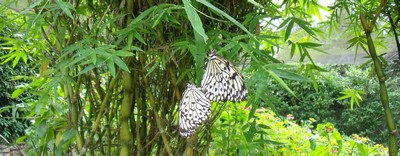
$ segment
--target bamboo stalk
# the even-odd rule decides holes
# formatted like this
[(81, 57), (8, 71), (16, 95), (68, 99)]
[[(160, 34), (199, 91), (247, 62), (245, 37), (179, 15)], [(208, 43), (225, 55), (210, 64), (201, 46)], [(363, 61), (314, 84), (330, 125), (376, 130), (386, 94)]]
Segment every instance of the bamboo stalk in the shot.
[[(172, 154), (172, 150), (169, 144), (169, 142), (164, 129), (160, 118), (158, 114), (154, 95), (150, 92), (150, 88), (148, 89), (146, 89), (146, 95), (148, 95), (148, 99), (153, 113), (156, 124), (156, 126), (159, 132), (161, 137), (164, 144), (165, 149), (168, 155), (170, 156), (174, 155)], [(143, 73), (143, 81), (145, 86), (150, 86), (150, 84), (147, 76)], [(144, 58), (143, 53), (141, 56), (141, 63), (143, 64), (145, 59)]]
[(389, 133), (388, 143), (389, 145), (389, 155), (392, 156), (397, 156), (398, 151), (398, 147), (396, 143), (396, 137), (397, 131), (392, 112), (389, 106), (389, 100), (386, 86), (385, 82), (386, 78), (380, 61), (376, 53), (373, 41), (371, 35), (371, 33), (375, 25), (377, 19), (382, 9), (386, 3), (386, 0), (382, 0), (377, 12), (374, 18), (371, 22), (369, 26), (364, 15), (361, 14), (360, 17), (361, 23), (367, 38), (368, 50), (374, 63), (376, 73), (379, 81), (380, 87), (380, 96), (382, 105), (384, 109), (387, 124)]
[(95, 122), (92, 127), (92, 128), (88, 137), (85, 141), (85, 143), (83, 147), (80, 151), (80, 155), (85, 155), (86, 151), (87, 153), (87, 148), (91, 142), (94, 135), (98, 129), (98, 128), (100, 124), (100, 119), (102, 118), (104, 109), (108, 106), (109, 102), (109, 100), (113, 92), (113, 90), (117, 83), (119, 79), (119, 76), (121, 72), (117, 72), (119, 73), (112, 79), (108, 88), (108, 91), (105, 96), (103, 100), (101, 105), (100, 110), (96, 118)]
[(123, 88), (124, 92), (123, 95), (123, 99), (121, 107), (121, 113), (120, 122), (121, 126), (120, 131), (120, 135), (121, 149), (119, 155), (122, 156), (128, 156), (130, 152), (131, 134), (130, 132), (129, 119), (132, 112), (131, 111), (133, 85), (132, 84), (132, 78), (131, 74), (127, 72), (123, 72), (123, 77), (122, 75), (123, 81)]

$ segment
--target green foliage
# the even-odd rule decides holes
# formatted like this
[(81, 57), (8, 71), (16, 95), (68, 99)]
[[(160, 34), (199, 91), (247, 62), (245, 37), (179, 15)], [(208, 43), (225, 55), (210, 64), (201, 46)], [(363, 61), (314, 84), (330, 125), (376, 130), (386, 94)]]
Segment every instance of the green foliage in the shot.
[[(340, 141), (341, 137), (330, 124), (322, 125), (317, 132), (311, 133), (288, 120), (281, 121), (269, 113), (260, 113), (258, 108), (279, 106), (279, 100), (289, 99), (284, 105), (288, 111), (305, 109), (316, 110), (314, 114), (295, 113), (295, 117), (315, 117), (318, 121), (322, 121), (322, 114), (334, 114), (347, 107), (336, 99), (341, 92), (330, 92), (320, 86), (339, 87), (327, 82), (320, 82), (323, 69), (317, 66), (312, 59), (310, 50), (322, 52), (319, 39), (326, 36), (323, 31), (313, 26), (313, 15), (321, 18), (320, 9), (327, 9), (315, 1), (288, 1), (276, 2), (264, 0), (250, 3), (246, 1), (188, 1), (85, 1), (74, 0), (70, 1), (36, 1), (19, 15), (11, 15), (12, 19), (2, 23), (17, 23), (11, 34), (19, 34), (22, 38), (10, 38), (1, 35), (3, 49), (7, 49), (7, 54), (1, 57), (3, 63), (12, 63), (12, 67), (18, 67), (20, 62), (24, 61), (35, 70), (40, 71), (38, 75), (27, 77), (30, 83), (14, 91), (11, 97), (21, 97), (27, 92), (33, 95), (24, 108), (31, 111), (25, 116), (32, 119), (34, 127), (30, 128), (25, 136), (18, 139), (28, 143), (27, 155), (63, 155), (73, 150), (82, 155), (117, 155), (121, 146), (128, 147), (127, 152), (120, 155), (179, 155), (196, 147), (198, 151), (220, 154), (245, 154), (275, 155), (296, 154), (300, 149), (304, 154), (318, 151), (328, 153), (338, 145), (324, 141), (320, 142), (319, 138)], [(233, 62), (244, 76), (249, 90), (248, 102), (213, 111), (212, 119), (196, 136), (200, 139), (185, 139), (178, 136), (177, 127), (178, 122), (177, 115), (179, 101), (186, 82), (200, 83), (207, 52), (213, 48), (217, 49), (219, 54)], [(273, 57), (285, 45), (291, 46), (291, 56), (298, 53), (303, 64), (299, 67), (282, 63)], [(323, 132), (311, 146), (308, 139), (293, 136), (300, 134), (310, 137)], [(121, 110), (126, 104), (130, 105), (131, 110)], [(328, 132), (324, 134), (324, 129), (332, 129), (332, 135)], [(305, 106), (298, 102), (304, 100), (309, 105)], [(248, 106), (252, 106), (249, 111), (241, 111)], [(122, 129), (120, 123), (130, 127)], [(324, 96), (312, 94), (313, 90)], [(130, 84), (131, 88), (124, 88), (125, 84)], [(286, 80), (297, 85), (288, 85)], [(281, 90), (271, 92), (275, 87)], [(126, 111), (131, 116), (123, 116)], [(359, 146), (369, 151), (369, 147)], [(343, 144), (343, 152), (347, 146)], [(127, 138), (125, 142), (121, 138)]]
[(301, 126), (295, 123), (295, 116), (288, 114), (286, 119), (279, 119), (271, 110), (262, 108), (256, 110), (254, 117), (249, 119), (248, 116), (252, 108), (245, 107), (246, 103), (227, 103), (227, 111), (223, 112), (220, 118), (216, 121), (212, 130), (212, 136), (213, 142), (211, 142), (210, 151), (210, 155), (386, 155), (388, 149), (379, 144), (375, 144), (368, 139), (357, 135), (347, 136), (342, 136), (332, 123), (318, 124), (314, 128), (315, 120), (312, 118), (303, 121)]
[[(308, 83), (301, 83), (294, 81), (288, 81), (288, 85), (299, 98), (295, 98), (278, 86), (270, 85), (275, 95), (283, 103), (276, 105), (277, 112), (281, 115), (292, 114), (297, 117), (298, 121), (306, 121), (311, 117), (320, 122), (331, 122), (335, 124), (338, 130), (348, 135), (355, 134), (359, 134), (363, 136), (367, 136), (372, 140), (379, 143), (386, 144), (386, 133), (381, 132), (387, 132), (382, 114), (383, 109), (379, 100), (380, 98), (376, 91), (379, 90), (378, 81), (369, 76), (369, 69), (361, 69), (353, 65), (340, 65), (336, 66), (324, 66), (328, 72), (323, 73), (323, 77), (317, 77), (319, 89), (318, 93), (314, 91)], [(389, 98), (392, 100), (391, 107), (395, 114), (395, 119), (400, 119), (399, 113), (400, 109), (398, 103), (400, 92), (398, 85), (388, 85)], [(352, 98), (358, 98), (362, 97), (363, 101), (359, 101), (358, 107), (353, 109), (351, 100), (340, 100), (340, 97), (344, 97), (342, 92), (351, 87), (353, 91), (349, 92), (353, 95)], [(393, 68), (398, 63), (392, 63), (387, 69), (391, 71), (388, 75), (388, 84), (398, 83), (398, 72)], [(399, 120), (396, 120), (400, 124)]]
[(358, 90), (346, 88), (343, 92), (339, 92), (344, 95), (336, 99), (340, 100), (349, 99), (350, 97), (350, 104), (352, 110), (354, 106), (354, 101), (360, 108), (360, 101), (362, 101), (362, 99), (361, 94), (365, 94), (366, 93), (361, 90)]
[[(15, 56), (10, 56), (13, 60), (12, 62), (8, 62), (4, 61), (0, 64), (0, 135), (5, 138), (0, 138), (0, 143), (4, 144), (13, 143), (15, 142), (15, 139), (23, 135), (30, 124), (28, 120), (24, 117), (28, 113), (26, 107), (26, 98), (30, 96), (30, 94), (24, 93), (19, 97), (15, 97), (13, 93), (14, 91), (27, 85), (30, 81), (25, 78), (28, 78), (20, 75), (33, 75), (36, 71), (31, 69), (33, 67), (22, 63), (33, 60), (25, 55), (18, 55), (25, 52), (20, 48), (15, 54)], [(18, 41), (22, 38), (12, 33), (16, 28), (14, 24), (7, 21), (11, 18), (0, 13), (0, 23), (4, 23), (0, 32), (0, 54), (1, 58), (8, 57), (13, 49), (9, 47), (8, 43), (13, 42), (12, 44), (19, 46), (21, 44), (12, 41)], [(20, 65), (17, 66), (18, 62)]]

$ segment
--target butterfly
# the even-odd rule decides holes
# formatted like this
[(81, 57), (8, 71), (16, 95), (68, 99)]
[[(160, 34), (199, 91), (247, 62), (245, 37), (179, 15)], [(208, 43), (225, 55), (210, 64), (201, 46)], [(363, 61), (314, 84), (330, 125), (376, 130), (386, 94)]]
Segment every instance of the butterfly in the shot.
[(204, 74), (201, 82), (201, 86), (207, 98), (213, 101), (231, 101), (235, 102), (242, 101), (245, 97), (248, 91), (247, 90), (244, 82), (237, 69), (227, 60), (223, 58), (216, 54), (216, 50), (214, 49), (208, 54), (208, 63)]
[(189, 83), (188, 83), (186, 87), (186, 90), (183, 92), (181, 102), (180, 101), (179, 114), (179, 129), (180, 135), (184, 137), (188, 137), (194, 134), (199, 126), (205, 121), (208, 119), (211, 113), (211, 106), (210, 101), (201, 90), (194, 85)]

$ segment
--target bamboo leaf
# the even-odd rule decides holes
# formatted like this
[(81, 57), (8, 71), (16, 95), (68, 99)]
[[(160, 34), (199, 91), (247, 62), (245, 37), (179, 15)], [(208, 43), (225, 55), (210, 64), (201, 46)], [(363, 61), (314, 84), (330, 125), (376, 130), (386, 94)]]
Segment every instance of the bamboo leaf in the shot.
[(156, 19), (154, 21), (152, 25), (152, 28), (156, 27), (160, 22), (164, 16), (165, 12), (165, 11), (163, 8), (162, 10), (158, 15)]
[(122, 59), (121, 59), (117, 56), (113, 55), (115, 56), (112, 56), (112, 58), (116, 65), (122, 69), (123, 70), (129, 73), (130, 73), (130, 71), (126, 64), (124, 63)]
[(287, 27), (285, 32), (285, 36), (284, 41), (288, 40), (289, 37), (292, 31), (293, 25), (294, 25), (294, 21), (290, 21)]
[(91, 54), (91, 62), (94, 64), (98, 63), (97, 62), (97, 57), (96, 52), (93, 51)]
[(13, 61), (12, 67), (15, 67), (18, 63), (21, 57), (21, 52), (17, 52), (16, 54), (15, 52), (15, 59)]
[(275, 80), (276, 81), (291, 94), (295, 97), (297, 98), (295, 94), (294, 93), (281, 78), (272, 71), (270, 70), (266, 70)]
[(62, 138), (63, 141), (67, 141), (73, 137), (74, 137), (76, 133), (75, 134), (75, 129), (72, 128), (67, 131), (63, 133)]
[(287, 18), (276, 28), (279, 29), (283, 27), (290, 21), (291, 21), (291, 18)]
[(94, 64), (90, 64), (83, 69), (84, 70), (79, 71), (78, 75), (85, 74), (89, 71), (90, 71), (95, 68), (95, 65)]
[(310, 76), (312, 80), (313, 86), (317, 93), (318, 93), (318, 86), (317, 81), (315, 77), (314, 73), (312, 69), (311, 68), (309, 74), (310, 72)]
[(318, 40), (316, 37), (316, 35), (313, 30), (309, 27), (310, 25), (311, 24), (301, 19), (297, 18), (296, 19), (294, 16), (293, 21), (298, 25), (309, 34), (314, 38)]
[(106, 63), (107, 61), (107, 65), (112, 76), (115, 77), (116, 76), (116, 72), (114, 63), (113, 59), (107, 59)]
[(289, 79), (289, 80), (302, 81), (310, 81), (310, 80), (299, 74), (292, 72), (289, 71), (291, 70), (283, 69), (273, 68), (269, 68), (269, 70), (273, 71), (275, 74), (282, 78)]
[(295, 53), (296, 46), (297, 44), (296, 43), (292, 43), (291, 45), (290, 58), (292, 59)]
[(147, 45), (145, 41), (141, 35), (136, 31), (133, 32), (134, 37), (140, 41), (142, 43), (146, 45)]
[(66, 66), (67, 67), (73, 66), (75, 64), (81, 61), (82, 60), (92, 56), (93, 53), (95, 53), (93, 49), (84, 49), (80, 50), (75, 56), (77, 57), (71, 61), (73, 62), (68, 63)]
[(12, 94), (12, 98), (15, 99), (16, 98), (24, 92), (27, 88), (23, 87), (21, 88), (15, 89), (13, 93)]
[(75, 10), (74, 9), (74, 8), (70, 3), (62, 1), (63, 0), (57, 0), (57, 2), (58, 6), (62, 9), (65, 14), (73, 20), (74, 20), (74, 19), (69, 9)]
[(115, 55), (124, 57), (133, 56), (134, 54), (132, 52), (124, 50), (120, 50), (116, 51)]
[(258, 42), (258, 40), (254, 37), (255, 36), (246, 29), (248, 28), (246, 28), (240, 23), (235, 19), (223, 11), (213, 5), (207, 1), (205, 0), (196, 0), (199, 2), (205, 5), (211, 9), (222, 15), (230, 21), (236, 25), (245, 32), (253, 38)]
[(193, 6), (190, 2), (189, 0), (183, 0), (184, 6), (185, 11), (191, 24), (191, 25), (196, 32), (201, 36), (202, 36), (204, 42), (206, 43), (208, 39), (208, 37), (205, 33), (203, 26), (203, 25), (199, 16), (195, 10)]

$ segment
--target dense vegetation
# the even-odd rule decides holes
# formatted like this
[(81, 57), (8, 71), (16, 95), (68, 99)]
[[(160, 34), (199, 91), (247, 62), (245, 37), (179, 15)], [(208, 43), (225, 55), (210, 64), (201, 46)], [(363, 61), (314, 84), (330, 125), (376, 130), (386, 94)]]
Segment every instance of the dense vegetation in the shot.
[[(23, 97), (17, 98), (12, 98), (12, 94), (15, 89), (19, 86), (26, 84), (21, 80), (16, 80), (12, 78), (17, 75), (22, 75), (31, 73), (30, 69), (26, 66), (19, 66), (15, 68), (12, 68), (11, 63), (7, 63), (0, 67), (0, 135), (5, 138), (0, 138), (0, 143), (6, 144), (7, 143), (13, 143), (13, 140), (17, 139), (19, 136), (24, 135), (25, 129), (27, 129), (29, 124), (28, 120), (24, 118), (26, 110), (26, 103), (24, 103)], [(4, 51), (0, 51), (0, 56), (6, 52)], [(27, 96), (25, 93), (25, 97)]]
[[(379, 89), (379, 85), (376, 79), (371, 79), (369, 69), (361, 69), (357, 66), (353, 65), (337, 65), (333, 66), (323, 66), (328, 72), (323, 73), (323, 76), (318, 77), (318, 82), (320, 90), (318, 93), (313, 91), (312, 86), (294, 81), (287, 81), (288, 84), (299, 98), (295, 98), (277, 86), (272, 85), (271, 89), (276, 95), (277, 100), (283, 103), (276, 105), (277, 113), (283, 116), (287, 114), (293, 114), (296, 118), (299, 124), (303, 121), (309, 120), (309, 118), (313, 118), (319, 123), (332, 122), (339, 131), (348, 135), (357, 134), (368, 137), (374, 141), (382, 144), (386, 144), (386, 137), (387, 131), (382, 113), (383, 109), (379, 102), (379, 97), (376, 93)], [(390, 63), (386, 68), (388, 80), (388, 86), (389, 98), (394, 101), (390, 105), (393, 111), (397, 125), (400, 125), (400, 90), (397, 84), (399, 80), (399, 74), (398, 63)], [(340, 93), (349, 88), (360, 90), (365, 93), (360, 104), (351, 109), (350, 100), (339, 100), (338, 98), (344, 95)]]
[(327, 122), (323, 123), (317, 122), (313, 117), (306, 120), (301, 120), (300, 125), (295, 123), (300, 120), (296, 116), (289, 114), (282, 118), (277, 117), (270, 109), (261, 108), (256, 110), (255, 114), (256, 118), (247, 121), (250, 107), (245, 108), (245, 102), (238, 105), (230, 105), (228, 111), (223, 112), (220, 118), (212, 129), (213, 133), (213, 141), (210, 146), (210, 155), (258, 155), (256, 154), (265, 155), (387, 155), (389, 151), (381, 144), (376, 144), (368, 138), (355, 134), (347, 136), (340, 133), (334, 124)]
[[(28, 84), (17, 87), (12, 94), (13, 98), (20, 97), (27, 113), (24, 117), (29, 119), (34, 125), (16, 142), (23, 141), (28, 145), (27, 155), (59, 155), (69, 153), (100, 155), (160, 155), (227, 154), (289, 155), (299, 153), (330, 154), (365, 154), (377, 152), (381, 154), (387, 151), (380, 145), (374, 145), (365, 138), (355, 135), (350, 139), (341, 136), (339, 132), (354, 133), (345, 128), (357, 120), (343, 121), (347, 111), (359, 111), (363, 108), (368, 108), (364, 102), (368, 101), (385, 115), (385, 121), (366, 119), (378, 126), (385, 125), (388, 131), (385, 135), (390, 155), (397, 155), (395, 115), (391, 111), (385, 82), (395, 82), (385, 79), (382, 64), (384, 60), (378, 51), (385, 45), (381, 37), (396, 36), (398, 21), (398, 14), (400, 4), (396, 1), (336, 1), (331, 7), (326, 7), (313, 0), (287, 1), (280, 2), (227, 0), (223, 1), (188, 0), (178, 1), (78, 1), (47, 1), (37, 0), (19, 14), (6, 11), (1, 23), (1, 29), (16, 28), (0, 36), (1, 47), (6, 53), (1, 58), (2, 64), (10, 63), (15, 68), (26, 64), (39, 74), (28, 74), (24, 77)], [(177, 113), (182, 92), (187, 82), (200, 83), (203, 73), (207, 52), (213, 48), (217, 49), (219, 54), (233, 62), (245, 78), (249, 93), (244, 103), (214, 103), (211, 119), (190, 139), (179, 137), (177, 129)], [(315, 63), (311, 54), (315, 52), (324, 52), (321, 47), (342, 25), (346, 25), (345, 35), (350, 48), (367, 53), (370, 59), (363, 66), (368, 67), (371, 78), (365, 78), (363, 73), (345, 74), (350, 82), (335, 80), (344, 78), (332, 72), (331, 80), (323, 78), (325, 70)], [(286, 64), (272, 57), (289, 46), (291, 57), (298, 55), (299, 64)], [(377, 79), (379, 83), (379, 91), (372, 92), (362, 89), (363, 79)], [(284, 120), (277, 119), (268, 108), (284, 114), (294, 112)], [(345, 93), (341, 96), (350, 98), (350, 104), (337, 100), (341, 92)], [(353, 110), (344, 109), (361, 103), (361, 96), (366, 96), (360, 106)], [(299, 106), (310, 110), (308, 115), (300, 113)], [(329, 11), (328, 19), (322, 17), (321, 10)], [(301, 129), (294, 121), (306, 127)], [(277, 88), (276, 92), (272, 92), (271, 88)], [(344, 114), (336, 114), (341, 109)], [(343, 91), (346, 85), (351, 88)], [(11, 74), (8, 79), (18, 75)]]
[[(22, 75), (33, 75), (35, 72), (29, 66), (25, 64), (21, 64), (14, 67), (12, 62), (3, 63), (0, 67), (0, 137), (0, 143), (5, 144), (13, 143), (18, 137), (24, 135), (25, 130), (29, 127), (29, 121), (25, 117), (27, 109), (27, 103), (24, 102), (24, 98), (28, 97), (28, 93), (24, 93), (23, 96), (17, 97), (13, 96), (13, 92), (19, 87), (26, 85), (30, 82), (23, 78), (23, 76), (19, 77), (17, 76)], [(15, 31), (16, 27), (12, 25), (3, 28), (0, 32), (0, 36), (8, 36)], [(10, 52), (6, 50), (0, 49), (0, 56), (4, 56)], [(5, 21), (10, 20), (7, 16), (1, 15), (0, 14), (0, 18)], [(5, 42), (2, 40), (0, 40), (0, 45)]]

